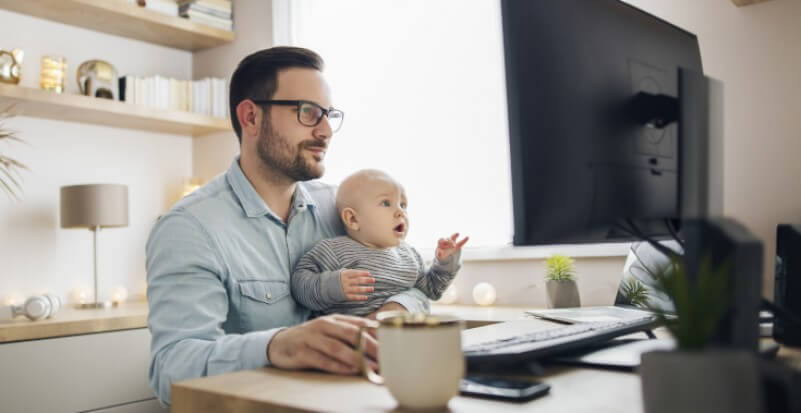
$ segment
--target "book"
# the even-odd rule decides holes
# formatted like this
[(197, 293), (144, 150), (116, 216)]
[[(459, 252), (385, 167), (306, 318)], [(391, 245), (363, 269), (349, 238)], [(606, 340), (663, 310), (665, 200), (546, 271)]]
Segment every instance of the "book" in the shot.
[(169, 0), (146, 0), (145, 7), (147, 9), (164, 14), (172, 16), (179, 16), (179, 9), (178, 4), (173, 1)]

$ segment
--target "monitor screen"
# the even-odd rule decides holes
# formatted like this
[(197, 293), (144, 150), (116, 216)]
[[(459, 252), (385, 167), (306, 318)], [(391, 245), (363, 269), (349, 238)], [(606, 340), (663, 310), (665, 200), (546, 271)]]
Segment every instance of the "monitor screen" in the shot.
[(693, 34), (617, 0), (502, 0), (502, 11), (510, 139), (515, 245), (618, 241), (633, 239), (630, 234), (618, 230), (618, 224), (626, 219), (635, 222), (645, 235), (658, 238), (669, 234), (664, 222), (681, 217), (678, 128), (676, 121), (663, 128), (638, 122), (632, 114), (633, 98), (639, 92), (678, 97), (678, 68), (702, 72), (698, 40)]

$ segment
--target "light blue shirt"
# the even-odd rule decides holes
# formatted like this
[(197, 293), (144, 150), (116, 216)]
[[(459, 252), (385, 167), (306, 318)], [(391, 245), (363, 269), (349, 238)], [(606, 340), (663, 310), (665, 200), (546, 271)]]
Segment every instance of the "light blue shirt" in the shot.
[[(227, 171), (179, 202), (156, 222), (146, 245), (147, 293), (149, 308), (148, 325), (152, 335), (149, 381), (159, 399), (166, 403), (170, 403), (170, 384), (182, 380), (269, 365), (266, 349), (273, 336), (284, 327), (298, 324), (308, 319), (310, 311), (297, 303), (290, 294), (290, 276), (298, 260), (321, 239), (344, 234), (334, 206), (335, 188), (316, 182), (297, 183), (287, 224), (274, 214), (254, 189), (241, 170), (238, 156)], [(414, 312), (428, 312), (428, 300), (420, 290), (411, 289), (389, 299)]]

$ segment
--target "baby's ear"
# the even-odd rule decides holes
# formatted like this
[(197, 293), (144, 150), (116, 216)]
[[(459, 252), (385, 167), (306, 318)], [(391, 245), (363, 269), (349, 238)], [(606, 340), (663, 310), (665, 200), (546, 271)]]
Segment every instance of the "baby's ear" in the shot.
[(346, 229), (354, 231), (359, 231), (359, 225), (355, 210), (349, 207), (342, 209), (341, 218)]

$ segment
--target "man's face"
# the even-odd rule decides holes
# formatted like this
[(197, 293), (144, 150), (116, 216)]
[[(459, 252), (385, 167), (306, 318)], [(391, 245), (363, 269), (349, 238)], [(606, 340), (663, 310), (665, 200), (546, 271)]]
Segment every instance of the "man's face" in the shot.
[[(260, 135), (258, 139), (257, 149), (259, 157), (267, 167), (294, 181), (305, 181), (321, 177), (324, 172), (324, 160), (332, 133), (327, 117), (323, 117), (317, 126), (304, 126), (298, 120), (298, 108), (294, 106), (269, 105), (264, 107), (264, 113)], [(304, 100), (313, 102), (328, 109), (331, 105), (330, 93), (327, 85), (320, 72), (313, 69), (293, 68), (279, 72), (277, 78), (278, 87), (271, 100)]]
[(405, 239), (409, 229), (409, 220), (406, 212), (407, 200), (404, 189), (395, 180), (385, 179), (371, 179), (361, 185), (356, 211), (360, 229), (356, 234), (357, 239), (364, 244), (377, 248), (389, 248), (399, 245), (401, 241)]

